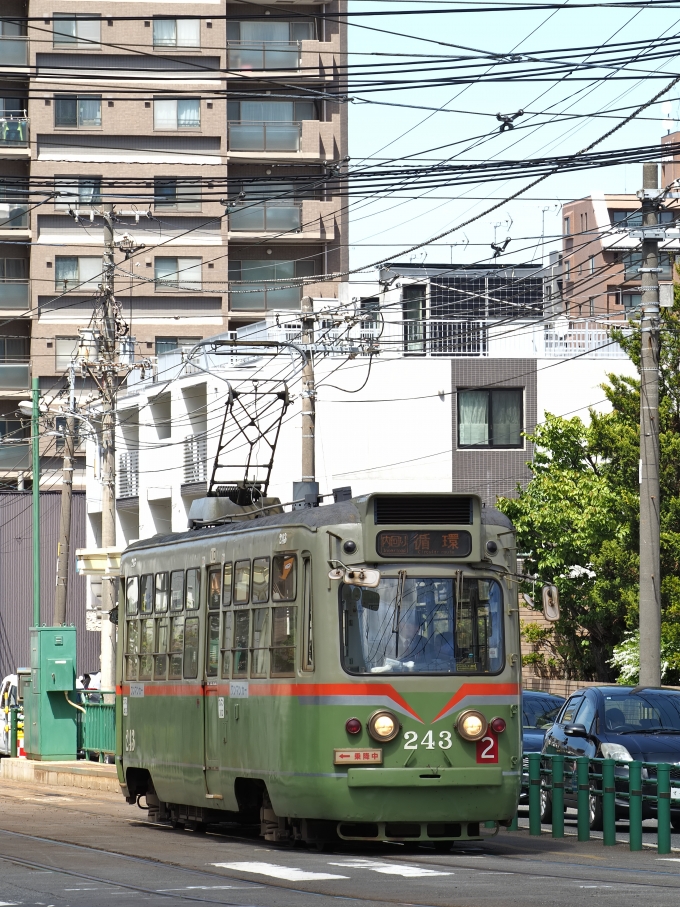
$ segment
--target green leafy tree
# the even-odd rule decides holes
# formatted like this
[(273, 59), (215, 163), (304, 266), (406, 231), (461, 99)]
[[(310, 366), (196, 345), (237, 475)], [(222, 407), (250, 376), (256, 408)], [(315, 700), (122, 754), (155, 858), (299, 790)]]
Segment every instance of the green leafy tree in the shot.
[[(518, 550), (525, 554), (524, 573), (537, 574), (541, 581), (554, 583), (559, 588), (562, 614), (555, 626), (552, 647), (567, 677), (612, 681), (621, 671), (621, 662), (612, 658), (615, 647), (625, 645), (629, 652), (631, 635), (638, 626), (639, 508), (639, 380), (611, 374), (604, 390), (613, 410), (609, 413), (591, 412), (588, 426), (578, 418), (566, 419), (549, 415), (530, 437), (536, 446), (531, 482), (513, 499), (501, 499), (497, 505), (513, 520), (518, 532)], [(680, 288), (676, 288), (675, 308), (662, 311), (660, 387), (662, 618), (663, 649), (667, 665), (665, 682), (676, 682), (680, 676)], [(617, 332), (616, 338), (638, 366), (640, 354), (640, 334), (637, 324), (630, 333)]]

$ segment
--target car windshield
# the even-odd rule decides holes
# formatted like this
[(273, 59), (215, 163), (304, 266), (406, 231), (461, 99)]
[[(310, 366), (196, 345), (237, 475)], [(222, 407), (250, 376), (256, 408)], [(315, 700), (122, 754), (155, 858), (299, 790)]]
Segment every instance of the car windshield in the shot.
[(563, 700), (549, 697), (542, 698), (536, 697), (523, 697), (522, 703), (523, 713), (523, 727), (528, 728), (543, 728), (553, 724), (559, 710), (563, 704)]
[(680, 693), (649, 691), (641, 691), (634, 693), (614, 693), (606, 692), (604, 696), (605, 707), (604, 720), (606, 730), (617, 733), (656, 733), (665, 731), (680, 732)]
[(343, 584), (340, 592), (343, 641), (343, 667), (351, 674), (393, 674), (402, 673), (423, 674), (490, 673), (499, 671), (503, 665), (502, 614), (502, 591), (496, 580), (464, 578), (460, 583), (457, 597), (455, 578), (408, 577), (404, 570), (396, 577), (383, 577), (376, 590)]

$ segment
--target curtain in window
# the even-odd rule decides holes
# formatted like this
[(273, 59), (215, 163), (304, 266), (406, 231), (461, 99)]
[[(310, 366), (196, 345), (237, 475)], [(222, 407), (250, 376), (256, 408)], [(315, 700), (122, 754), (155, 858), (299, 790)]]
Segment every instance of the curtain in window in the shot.
[(155, 46), (175, 46), (177, 43), (177, 21), (173, 19), (155, 19), (153, 23), (153, 41)]
[(240, 22), (241, 41), (251, 43), (260, 43), (269, 41), (282, 42), (289, 42), (289, 23), (285, 22), (267, 21), (260, 22), (254, 21)]
[(156, 99), (154, 102), (154, 129), (177, 129), (177, 101), (174, 99)]
[(487, 445), (489, 441), (489, 396), (488, 391), (459, 391), (458, 396), (459, 418), (459, 442), (460, 446), (481, 445)]
[(83, 205), (94, 205), (99, 204), (101, 200), (100, 195), (100, 189), (101, 181), (98, 179), (84, 179), (79, 182), (78, 190), (79, 202)]
[(165, 282), (177, 282), (178, 261), (177, 258), (156, 257), (155, 262), (155, 280)]
[(241, 101), (241, 120), (253, 122), (293, 122), (293, 102)]
[(79, 17), (76, 21), (76, 25), (78, 41), (83, 45), (93, 47), (98, 46), (101, 40), (100, 33), (100, 21), (91, 19), (89, 20)]
[(177, 259), (178, 267), (178, 283), (183, 287), (200, 290), (202, 285), (202, 259), (194, 257), (188, 258), (181, 257)]
[(183, 99), (177, 101), (177, 128), (183, 128), (196, 127), (200, 126), (200, 100), (196, 98), (194, 99)]
[(96, 286), (100, 282), (103, 269), (103, 263), (101, 258), (97, 257), (80, 257), (78, 261), (79, 263), (79, 278), (81, 282)]
[(200, 47), (200, 20), (196, 19), (190, 20), (177, 20), (176, 26), (177, 32), (177, 46), (182, 47)]
[(58, 287), (63, 285), (64, 281), (70, 284), (75, 284), (78, 279), (78, 261), (77, 257), (57, 257), (55, 261), (55, 280)]
[(78, 117), (80, 126), (84, 126), (97, 127), (101, 126), (101, 100), (98, 98), (78, 98)]
[(492, 406), (493, 410), (493, 446), (519, 446), (521, 442), (521, 413), (522, 391), (517, 391), (493, 392)]

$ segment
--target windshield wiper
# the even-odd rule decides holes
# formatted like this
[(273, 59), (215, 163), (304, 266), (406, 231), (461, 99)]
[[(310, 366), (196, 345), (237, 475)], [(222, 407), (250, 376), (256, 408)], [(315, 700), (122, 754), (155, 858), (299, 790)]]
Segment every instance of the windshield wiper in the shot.
[(628, 729), (620, 731), (615, 731), (611, 732), (621, 735), (640, 734), (647, 734), (654, 735), (665, 734), (676, 735), (680, 734), (680, 729), (672, 728), (655, 728), (651, 729), (647, 728), (640, 728), (638, 729)]

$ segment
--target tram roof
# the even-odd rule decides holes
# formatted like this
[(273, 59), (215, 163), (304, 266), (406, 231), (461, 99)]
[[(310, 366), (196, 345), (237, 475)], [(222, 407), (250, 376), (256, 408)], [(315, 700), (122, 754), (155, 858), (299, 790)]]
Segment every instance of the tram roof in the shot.
[[(252, 531), (263, 530), (280, 526), (300, 526), (315, 528), (343, 524), (358, 524), (362, 522), (363, 513), (358, 504), (363, 504), (371, 495), (365, 495), (348, 501), (295, 510), (269, 516), (265, 516), (252, 519), (238, 519), (213, 526), (154, 536), (148, 539), (140, 540), (129, 545), (125, 551), (132, 551), (215, 537), (247, 530)], [(512, 530), (513, 526), (509, 518), (494, 507), (481, 507), (481, 524), (499, 525)]]

